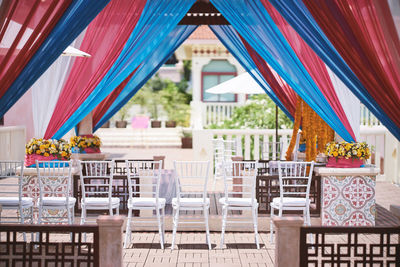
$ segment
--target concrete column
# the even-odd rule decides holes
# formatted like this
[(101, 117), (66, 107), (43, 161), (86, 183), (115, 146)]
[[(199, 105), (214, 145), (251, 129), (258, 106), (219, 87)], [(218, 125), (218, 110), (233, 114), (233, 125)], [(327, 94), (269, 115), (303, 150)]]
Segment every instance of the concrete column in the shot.
[(99, 244), (100, 242), (99, 251), (99, 261), (100, 267), (113, 266), (118, 267), (123, 266), (122, 249), (123, 249), (122, 240), (122, 226), (124, 222), (124, 218), (121, 216), (110, 216), (102, 215), (97, 218), (97, 223), (99, 227)]
[(79, 121), (78, 128), (78, 134), (81, 135), (89, 135), (93, 134), (93, 118), (92, 113), (91, 111), (80, 123)]
[(301, 217), (274, 217), (273, 222), (275, 226), (276, 232), (275, 257), (275, 267), (300, 266), (300, 229), (304, 222)]

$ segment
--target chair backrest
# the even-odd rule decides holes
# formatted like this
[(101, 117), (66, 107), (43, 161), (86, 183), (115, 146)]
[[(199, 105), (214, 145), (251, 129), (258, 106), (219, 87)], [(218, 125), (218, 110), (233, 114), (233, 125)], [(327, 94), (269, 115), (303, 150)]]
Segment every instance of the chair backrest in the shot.
[(307, 199), (308, 202), (314, 165), (314, 161), (310, 162), (301, 162), (287, 161), (285, 162), (278, 162), (279, 183), (280, 189), (280, 194), (281, 204), (283, 201), (283, 197), (302, 197)]
[(283, 146), (283, 142), (282, 141), (278, 142), (274, 142), (264, 141), (266, 142), (262, 142), (261, 153), (261, 159), (264, 160), (281, 160)]
[(112, 188), (114, 169), (115, 164), (113, 160), (109, 161), (77, 161), (80, 168), (80, 179), (82, 191), (82, 196), (83, 202), (88, 197), (109, 197), (109, 204), (111, 207)]
[(204, 202), (207, 197), (207, 185), (210, 165), (210, 161), (174, 161), (174, 167), (176, 174), (176, 188), (178, 204), (182, 198), (202, 198)]
[(128, 183), (129, 197), (131, 199), (140, 195), (140, 197), (147, 197), (156, 198), (156, 202), (158, 205), (159, 195), (159, 191), (161, 176), (161, 171), (162, 161), (154, 161), (126, 160), (126, 166)]
[(228, 198), (251, 198), (253, 204), (256, 201), (255, 196), (256, 177), (257, 175), (258, 163), (255, 161), (234, 161), (230, 162), (224, 162), (224, 193), (226, 201), (228, 201)]
[(236, 141), (234, 140), (223, 140), (224, 148), (224, 161), (231, 161), (232, 156), (236, 156)]
[(300, 142), (301, 135), (301, 131), (299, 130), (296, 135), (296, 141), (295, 146), (293, 150), (293, 159), (291, 160), (295, 161), (298, 161), (298, 153)]
[[(19, 203), (21, 203), (22, 195), (22, 188), (24, 181), (23, 177), (24, 163), (23, 161), (12, 161), (2, 160), (0, 163), (0, 178), (2, 178), (0, 185), (0, 197), (12, 197), (19, 196)], [(17, 175), (17, 169), (20, 168), (20, 173), (21, 174)], [(2, 180), (5, 178), (15, 178), (13, 179), (7, 179), (7, 181)]]
[(69, 203), (69, 198), (71, 194), (71, 187), (72, 183), (71, 180), (71, 175), (72, 161), (36, 161), (36, 166), (39, 184), (40, 194), (40, 201), (42, 201), (43, 197), (66, 197), (66, 203)]
[[(114, 161), (114, 175), (127, 175), (126, 164), (127, 159), (116, 159)], [(147, 162), (154, 161), (151, 159), (128, 159), (130, 161), (136, 161)]]

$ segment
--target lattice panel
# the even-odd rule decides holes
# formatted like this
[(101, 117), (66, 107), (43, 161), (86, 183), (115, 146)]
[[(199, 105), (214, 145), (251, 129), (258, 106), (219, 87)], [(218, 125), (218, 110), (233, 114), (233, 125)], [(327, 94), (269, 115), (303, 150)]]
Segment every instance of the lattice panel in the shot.
[[(301, 266), (395, 266), (400, 266), (400, 227), (356, 227), (349, 227), (345, 228), (339, 227), (303, 227), (301, 230), (301, 239), (300, 243), (301, 247), (300, 253), (301, 261)], [(311, 241), (310, 235), (313, 235), (314, 242)]]
[[(0, 266), (69, 266), (73, 267), (78, 266), (98, 266), (98, 230), (97, 226), (60, 226), (56, 227), (52, 226), (32, 226), (10, 225), (5, 225), (0, 227), (1, 240), (0, 243)], [(86, 232), (87, 241), (84, 241), (84, 236), (83, 232)], [(29, 232), (29, 228), (32, 233)]]

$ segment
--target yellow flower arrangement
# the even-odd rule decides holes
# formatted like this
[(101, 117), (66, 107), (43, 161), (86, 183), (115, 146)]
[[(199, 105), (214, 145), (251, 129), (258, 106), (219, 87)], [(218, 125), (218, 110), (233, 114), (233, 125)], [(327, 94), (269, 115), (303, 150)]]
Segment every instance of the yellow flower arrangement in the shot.
[(75, 136), (70, 138), (70, 144), (73, 150), (76, 150), (73, 152), (82, 152), (87, 148), (99, 149), (101, 145), (101, 142), (99, 137), (95, 135), (84, 135), (80, 136)]
[(342, 158), (351, 159), (349, 158), (361, 159), (361, 160), (370, 158), (371, 154), (370, 148), (366, 142), (357, 143), (351, 142), (352, 143), (344, 142), (331, 142), (326, 145), (325, 154), (329, 157)]
[(60, 159), (69, 159), (71, 154), (71, 148), (69, 144), (65, 140), (61, 139), (60, 140), (50, 139), (48, 140), (40, 138), (33, 138), (26, 144), (25, 149), (26, 155), (40, 155), (45, 157), (54, 156)]

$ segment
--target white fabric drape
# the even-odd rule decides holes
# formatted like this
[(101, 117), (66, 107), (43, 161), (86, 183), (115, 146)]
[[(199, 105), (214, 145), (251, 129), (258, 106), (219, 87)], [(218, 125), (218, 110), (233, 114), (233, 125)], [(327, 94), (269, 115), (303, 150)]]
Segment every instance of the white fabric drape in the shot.
[[(50, 120), (51, 118), (61, 91), (65, 82), (68, 77), (71, 68), (74, 61), (74, 57), (68, 56), (59, 56), (59, 57), (34, 84), (31, 88), (32, 96), (32, 109), (35, 138), (43, 138)], [(70, 45), (76, 48), (79, 48), (85, 34), (84, 30), (72, 44)]]
[(336, 75), (331, 70), (328, 66), (326, 66), (327, 70), (336, 93), (346, 115), (351, 127), (352, 127), (356, 140), (356, 141), (360, 139), (360, 101)]

